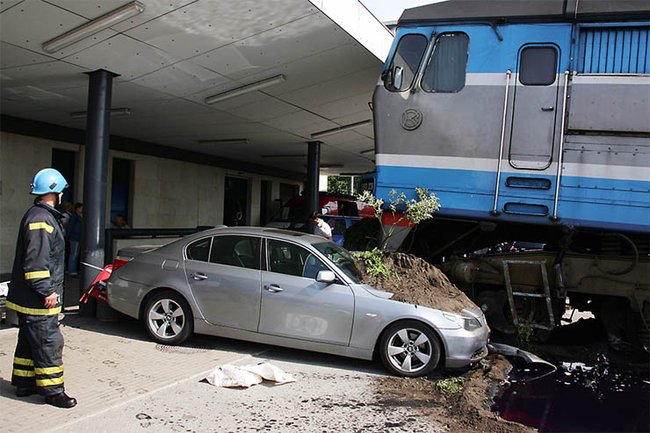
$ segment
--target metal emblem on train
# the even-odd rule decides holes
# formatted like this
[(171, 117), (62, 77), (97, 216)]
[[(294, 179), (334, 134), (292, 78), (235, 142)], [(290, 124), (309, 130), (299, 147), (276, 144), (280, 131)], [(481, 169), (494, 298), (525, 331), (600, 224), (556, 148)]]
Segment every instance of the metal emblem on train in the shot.
[(401, 120), (401, 126), (406, 130), (411, 131), (416, 129), (422, 124), (423, 116), (422, 112), (416, 109), (406, 109), (402, 115)]

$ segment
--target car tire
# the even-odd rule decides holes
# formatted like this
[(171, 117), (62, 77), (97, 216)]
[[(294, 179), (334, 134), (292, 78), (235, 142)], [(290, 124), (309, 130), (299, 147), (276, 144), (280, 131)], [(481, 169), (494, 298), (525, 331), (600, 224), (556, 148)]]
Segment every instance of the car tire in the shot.
[(154, 294), (148, 301), (145, 308), (143, 317), (147, 330), (155, 341), (162, 344), (171, 345), (177, 345), (187, 340), (193, 333), (193, 315), (189, 305), (182, 296), (175, 292), (171, 291), (165, 291)]
[(395, 323), (386, 328), (381, 337), (379, 347), (381, 360), (386, 369), (397, 376), (410, 377), (418, 377), (430, 374), (437, 366), (440, 359), (440, 345), (438, 337), (430, 327), (420, 322), (412, 320), (407, 320)]

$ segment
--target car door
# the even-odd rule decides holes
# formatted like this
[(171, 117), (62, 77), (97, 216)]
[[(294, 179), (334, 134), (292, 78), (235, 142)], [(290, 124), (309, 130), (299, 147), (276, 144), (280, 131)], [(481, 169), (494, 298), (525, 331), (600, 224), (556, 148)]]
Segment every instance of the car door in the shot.
[(186, 248), (185, 272), (193, 295), (201, 311), (208, 322), (218, 325), (251, 331), (256, 331), (258, 326), (260, 307), (261, 275), (260, 265), (261, 253), (261, 238), (252, 236), (222, 235), (195, 241)]
[(317, 256), (304, 247), (293, 243), (267, 238), (266, 247), (267, 270), (262, 271), (262, 295), (259, 332), (262, 333), (311, 341), (345, 345), (349, 345), (354, 312), (354, 296), (349, 286), (338, 281), (331, 284), (315, 281), (319, 270), (330, 270)]

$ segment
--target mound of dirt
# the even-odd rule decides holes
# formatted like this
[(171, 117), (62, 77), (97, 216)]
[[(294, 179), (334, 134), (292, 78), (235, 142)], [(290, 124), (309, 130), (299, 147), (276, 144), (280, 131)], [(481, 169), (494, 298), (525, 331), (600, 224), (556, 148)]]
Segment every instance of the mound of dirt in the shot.
[[(504, 383), (511, 365), (505, 358), (499, 355), (490, 355), (476, 368), (462, 374), (462, 389), (458, 392), (449, 394), (439, 389), (438, 383), (447, 378), (436, 372), (428, 377), (413, 378), (393, 377), (379, 377), (374, 381), (379, 406), (388, 411), (393, 407), (410, 407), (414, 412), (431, 420), (431, 426), (442, 426), (446, 431), (476, 433), (483, 432), (506, 433), (533, 433), (535, 429), (501, 419), (490, 410), (490, 404), (498, 386)], [(394, 293), (393, 299), (447, 311), (459, 312), (466, 308), (472, 308), (476, 305), (444, 275), (439, 269), (418, 257), (402, 253), (387, 253), (382, 256), (382, 263), (391, 271), (391, 276), (370, 276), (364, 262), (359, 261), (358, 265), (363, 274), (363, 281), (380, 290)]]
[(376, 277), (369, 275), (363, 261), (358, 261), (358, 265), (363, 274), (363, 281), (379, 290), (390, 292), (394, 294), (392, 299), (409, 303), (452, 312), (460, 312), (465, 308), (472, 308), (476, 305), (460, 290), (437, 268), (421, 258), (412, 255), (401, 253), (383, 253), (382, 262), (394, 273), (389, 277), (380, 276)]
[(490, 410), (490, 402), (499, 384), (504, 384), (511, 365), (506, 359), (499, 355), (490, 355), (482, 364), (482, 368), (478, 368), (465, 373), (462, 377), (462, 389), (458, 392), (450, 394), (443, 391), (436, 385), (446, 377), (436, 376), (417, 378), (379, 377), (374, 380), (378, 398), (378, 405), (389, 411), (392, 406), (409, 406), (416, 412), (430, 420), (433, 426), (443, 426), (447, 431), (473, 433), (483, 432), (500, 433), (533, 433), (535, 429), (519, 424), (503, 420)]

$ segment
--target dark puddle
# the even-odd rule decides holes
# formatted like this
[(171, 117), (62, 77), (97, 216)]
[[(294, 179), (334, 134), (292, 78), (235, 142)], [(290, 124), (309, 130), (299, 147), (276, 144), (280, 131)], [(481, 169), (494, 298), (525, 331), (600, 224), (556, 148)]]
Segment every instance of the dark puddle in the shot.
[(539, 432), (650, 432), (650, 382), (647, 372), (642, 373), (625, 371), (611, 366), (608, 361), (602, 357), (592, 365), (574, 362), (560, 362), (555, 372), (548, 367), (532, 368), (522, 365), (516, 364), (509, 376), (510, 383), (496, 395), (491, 409), (505, 419), (537, 428)]

